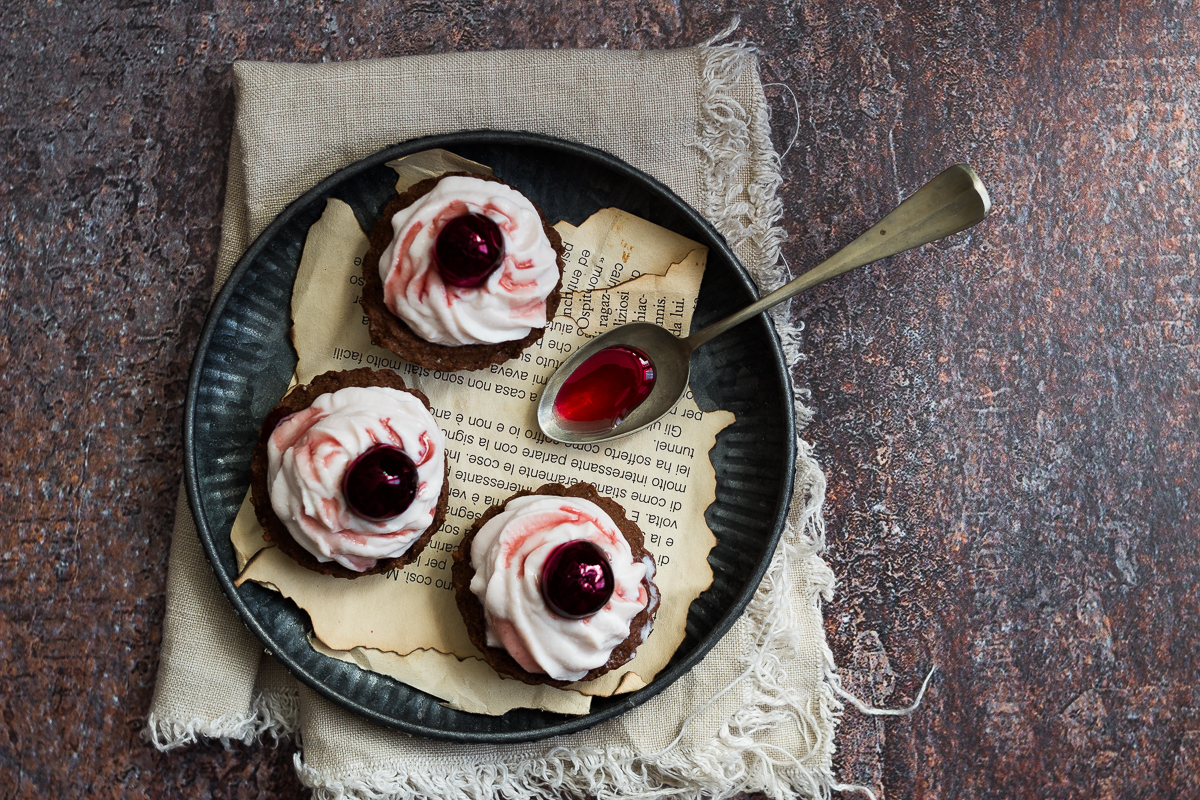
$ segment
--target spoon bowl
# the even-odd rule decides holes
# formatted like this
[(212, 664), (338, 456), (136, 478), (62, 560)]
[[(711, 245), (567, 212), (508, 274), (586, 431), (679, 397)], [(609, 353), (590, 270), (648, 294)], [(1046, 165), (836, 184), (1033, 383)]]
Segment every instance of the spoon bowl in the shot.
[[(634, 322), (617, 327), (590, 340), (567, 358), (553, 374), (540, 399), (537, 411), (538, 424), (544, 434), (554, 440), (570, 444), (594, 443), (629, 435), (650, 425), (670, 410), (686, 390), (690, 374), (690, 357), (692, 350), (685, 339), (681, 339), (660, 326), (645, 322)], [(614, 346), (633, 347), (650, 355), (655, 367), (655, 382), (650, 394), (626, 417), (615, 426), (593, 431), (584, 430), (561, 419), (554, 409), (554, 402), (563, 384), (586, 360), (599, 351)]]
[[(770, 308), (840, 274), (961, 231), (985, 219), (991, 208), (990, 196), (980, 178), (968, 164), (957, 164), (941, 172), (855, 240), (814, 268), (742, 310), (683, 339), (652, 323), (636, 322), (617, 327), (589, 341), (556, 369), (538, 403), (537, 422), (547, 438), (570, 444), (596, 443), (627, 436), (648, 426), (670, 411), (687, 390), (691, 353), (706, 342)], [(606, 347), (623, 346), (638, 348), (650, 358), (656, 373), (655, 384), (649, 395), (623, 419), (601, 429), (584, 428), (558, 416), (554, 404), (565, 382), (588, 358)]]

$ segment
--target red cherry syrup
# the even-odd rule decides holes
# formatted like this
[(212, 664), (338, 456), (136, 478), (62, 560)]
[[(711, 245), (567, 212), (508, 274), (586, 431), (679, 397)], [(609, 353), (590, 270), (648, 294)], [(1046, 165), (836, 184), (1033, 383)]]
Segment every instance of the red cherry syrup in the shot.
[(417, 468), (412, 459), (400, 448), (386, 444), (379, 444), (369, 449), (357, 457), (346, 470), (343, 480), (343, 493), (350, 509), (359, 516), (372, 521), (381, 521), (398, 516), (406, 510), (414, 499), (417, 491)]
[(639, 349), (626, 346), (614, 346), (602, 349), (588, 358), (574, 370), (561, 387), (554, 403), (555, 413), (570, 427), (582, 430), (596, 431), (614, 428), (648, 397), (655, 383), (656, 377), (655, 367), (647, 355)]
[(540, 587), (543, 598), (551, 611), (562, 617), (570, 619), (581, 619), (592, 615), (603, 609), (613, 594), (614, 580), (612, 569), (602, 550), (598, 546), (587, 540), (574, 540), (557, 546), (544, 561), (541, 576)]
[(462, 288), (471, 288), (482, 284), (501, 265), (504, 255), (504, 243), (500, 227), (485, 215), (471, 213), (457, 217), (446, 223), (438, 234), (434, 247), (435, 263), (445, 283)]

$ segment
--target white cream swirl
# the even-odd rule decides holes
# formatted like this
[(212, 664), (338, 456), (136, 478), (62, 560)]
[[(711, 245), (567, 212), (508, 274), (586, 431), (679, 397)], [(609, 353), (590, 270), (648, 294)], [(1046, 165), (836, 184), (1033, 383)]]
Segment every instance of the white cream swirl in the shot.
[[(441, 179), (434, 189), (392, 217), (394, 239), (380, 257), (379, 268), (386, 307), (424, 340), (450, 346), (497, 343), (522, 339), (534, 328), (546, 327), (546, 300), (560, 280), (557, 255), (546, 236), (540, 214), (528, 199), (507, 185), (465, 176), (452, 176)], [(470, 212), (487, 216), (501, 228), (505, 252), (502, 264), (478, 287), (466, 288), (445, 284), (433, 260), (433, 250), (438, 234), (447, 222)]]
[[(444, 480), (444, 435), (423, 403), (410, 393), (386, 387), (348, 387), (318, 396), (308, 408), (291, 415), (278, 424), (268, 441), (268, 487), (272, 508), (298, 544), (322, 562), (334, 561), (358, 573), (373, 568), (378, 560), (401, 556), (432, 522)], [(357, 457), (379, 443), (397, 445), (417, 464), (417, 493), (409, 507), (397, 517), (374, 522), (356, 515), (347, 505), (342, 488), (344, 472)]]
[[(587, 672), (607, 663), (613, 650), (629, 636), (631, 620), (652, 600), (643, 579), (654, 575), (654, 561), (648, 556), (636, 562), (626, 539), (608, 515), (591, 501), (573, 497), (534, 495), (511, 499), (504, 511), (485, 523), (473, 539), (470, 556), (475, 572), (469, 587), (484, 606), (488, 647), (503, 647), (525, 671), (567, 681), (580, 680)], [(558, 545), (584, 538), (599, 546), (609, 560), (614, 574), (614, 594), (602, 610), (585, 619), (565, 619), (548, 610), (539, 588), (543, 562)]]

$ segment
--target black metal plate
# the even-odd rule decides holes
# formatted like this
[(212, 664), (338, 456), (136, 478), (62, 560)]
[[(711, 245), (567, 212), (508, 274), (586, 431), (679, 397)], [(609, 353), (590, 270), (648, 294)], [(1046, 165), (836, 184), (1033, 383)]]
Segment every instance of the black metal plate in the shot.
[(487, 165), (539, 205), (552, 222), (564, 218), (576, 226), (602, 207), (617, 207), (708, 245), (710, 253), (694, 321), (697, 329), (757, 299), (754, 284), (714, 228), (663, 185), (607, 153), (576, 144), (529, 133), (478, 131), (428, 137), (392, 146), (332, 175), (288, 207), (246, 251), (211, 309), (192, 367), (184, 423), (186, 488), (199, 536), (219, 583), (245, 624), (296, 677), (338, 704), (373, 721), (416, 735), (463, 742), (521, 742), (578, 731), (627, 711), (661, 691), (698, 662), (743, 612), (766, 570), (785, 523), (795, 466), (794, 420), (788, 371), (776, 334), (764, 317), (748, 322), (702, 348), (693, 356), (692, 389), (701, 408), (733, 410), (738, 421), (721, 433), (711, 455), (717, 474), (716, 500), (705, 514), (718, 543), (709, 556), (714, 582), (689, 608), (685, 639), (666, 668), (644, 690), (612, 698), (595, 698), (590, 715), (573, 717), (534, 710), (515, 710), (497, 718), (450, 710), (433, 697), (392, 679), (319, 654), (306, 643), (312, 623), (291, 601), (256, 585), (232, 586), (238, 569), (228, 534), (248, 486), (251, 453), (260, 424), (285, 391), (297, 359), (289, 341), (291, 291), (307, 232), (332, 196), (348, 202), (367, 231), (394, 190), (396, 175), (385, 162), (425, 149), (443, 148)]

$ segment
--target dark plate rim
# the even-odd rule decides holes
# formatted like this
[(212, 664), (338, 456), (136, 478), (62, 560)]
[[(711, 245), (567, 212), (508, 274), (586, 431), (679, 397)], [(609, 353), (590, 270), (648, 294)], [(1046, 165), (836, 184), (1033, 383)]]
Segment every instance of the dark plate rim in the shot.
[[(642, 186), (710, 236), (709, 246), (719, 250), (733, 267), (736, 276), (754, 296), (759, 289), (721, 234), (701, 215), (661, 182), (607, 152), (582, 144), (540, 134), (517, 131), (475, 130), (421, 137), (386, 147), (328, 176), (290, 204), (266, 227), (239, 259), (210, 308), (190, 367), (183, 426), (185, 489), (199, 538), (216, 580), (245, 626), (289, 672), (326, 698), (368, 720), (421, 737), (463, 743), (521, 743), (577, 732), (623, 714), (658, 694), (695, 666), (742, 616), (762, 581), (785, 528), (794, 482), (787, 479), (775, 513), (773, 530), (764, 557), (725, 615), (688, 656), (659, 673), (650, 684), (606, 708), (533, 731), (457, 731), (434, 728), (379, 712), (333, 689), (298, 665), (286, 651), (281, 651), (244, 602), (230, 576), (221, 565), (204, 509), (200, 490), (195, 436), (196, 408), (204, 359), (223, 313), (245, 273), (273, 237), (303, 208), (323, 197), (344, 180), (408, 154), (435, 148), (452, 149), (455, 145), (482, 144), (544, 147), (597, 163)], [(773, 361), (785, 383), (785, 430), (795, 431), (790, 372), (777, 333), (766, 314), (745, 324), (762, 325), (771, 345)], [(796, 445), (794, 434), (784, 443), (791, 476), (794, 480)]]

